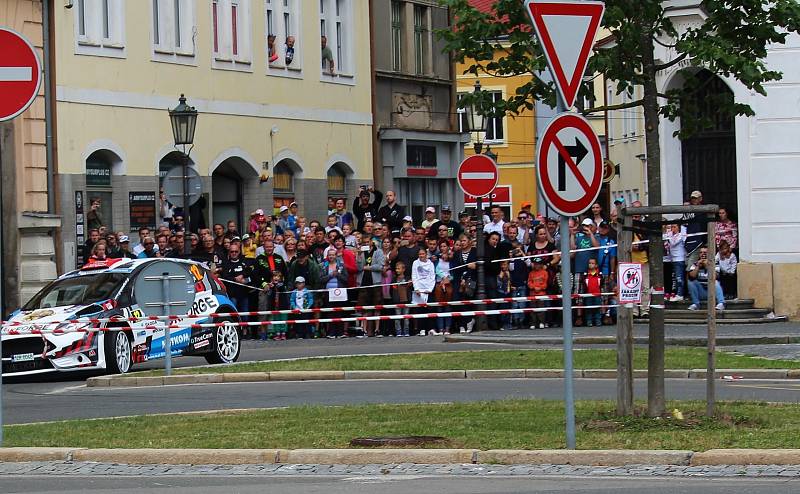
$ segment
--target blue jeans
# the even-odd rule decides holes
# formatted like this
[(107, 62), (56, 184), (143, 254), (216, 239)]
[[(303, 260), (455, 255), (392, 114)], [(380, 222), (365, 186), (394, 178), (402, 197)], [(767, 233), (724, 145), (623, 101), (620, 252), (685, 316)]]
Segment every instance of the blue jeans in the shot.
[(676, 281), (676, 294), (682, 297), (686, 296), (686, 261), (673, 261), (672, 264), (675, 277)]
[[(688, 284), (690, 297), (693, 304), (699, 305), (701, 300), (707, 300), (708, 296), (707, 287), (696, 280), (689, 280)], [(716, 304), (724, 303), (724, 296), (719, 280), (716, 283)]]
[[(590, 308), (585, 310), (585, 317), (587, 323), (592, 323), (599, 326), (602, 321), (602, 308)], [(597, 306), (602, 304), (602, 297), (598, 296), (594, 296), (592, 297), (586, 297), (584, 300), (584, 305), (589, 306)]]

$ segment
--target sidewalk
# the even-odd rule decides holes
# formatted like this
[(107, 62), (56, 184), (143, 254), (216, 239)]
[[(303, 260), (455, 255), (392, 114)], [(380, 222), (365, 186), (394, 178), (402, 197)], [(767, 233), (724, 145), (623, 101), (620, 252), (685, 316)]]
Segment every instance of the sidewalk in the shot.
[[(766, 325), (738, 325), (718, 326), (716, 342), (718, 346), (731, 345), (758, 345), (800, 343), (800, 323), (792, 322), (785, 322)], [(445, 341), (455, 343), (461, 342), (548, 345), (558, 345), (563, 343), (563, 330), (559, 327), (533, 330), (527, 329), (504, 331), (492, 331), (445, 335)], [(665, 340), (667, 345), (686, 346), (707, 346), (707, 328), (703, 325), (666, 325), (665, 330)], [(602, 326), (600, 327), (581, 327), (573, 328), (573, 344), (616, 344), (616, 326)], [(646, 325), (637, 324), (634, 328), (634, 344), (644, 344), (648, 343), (648, 329)]]

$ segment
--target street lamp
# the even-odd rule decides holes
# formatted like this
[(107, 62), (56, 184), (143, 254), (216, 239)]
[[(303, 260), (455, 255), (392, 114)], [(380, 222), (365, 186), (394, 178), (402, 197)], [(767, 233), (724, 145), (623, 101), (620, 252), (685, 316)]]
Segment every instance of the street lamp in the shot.
[[(465, 111), (470, 132), (476, 133), (476, 139), (473, 145), (475, 154), (481, 154), (483, 147), (481, 140), (481, 133), (485, 133), (487, 121), (481, 99), (482, 91), (479, 79), (474, 85), (474, 100), (465, 106)], [(485, 247), (483, 235), (483, 197), (476, 197), (477, 212), (476, 246), (477, 260), (477, 299), (486, 299), (485, 266)], [(477, 331), (484, 331), (488, 328), (486, 316), (478, 316), (475, 318)], [(487, 155), (494, 159), (490, 154), (491, 150), (487, 149)]]
[[(186, 104), (185, 94), (181, 94), (178, 106), (169, 111), (169, 115), (173, 132), (175, 147), (182, 146), (183, 162), (183, 198), (184, 220), (184, 255), (189, 256), (191, 252), (191, 240), (189, 236), (191, 232), (191, 226), (189, 210), (188, 175), (189, 164), (190, 160), (189, 156), (193, 147), (193, 143), (198, 113), (196, 109)], [(188, 153), (186, 147), (189, 146)]]
[(483, 145), (481, 141), (481, 133), (485, 133), (486, 129), (486, 118), (482, 109), (482, 105), (480, 101), (482, 91), (480, 82), (478, 79), (474, 85), (474, 92), (475, 100), (465, 106), (465, 112), (469, 131), (477, 134), (476, 139), (473, 145), (475, 154), (481, 154)]

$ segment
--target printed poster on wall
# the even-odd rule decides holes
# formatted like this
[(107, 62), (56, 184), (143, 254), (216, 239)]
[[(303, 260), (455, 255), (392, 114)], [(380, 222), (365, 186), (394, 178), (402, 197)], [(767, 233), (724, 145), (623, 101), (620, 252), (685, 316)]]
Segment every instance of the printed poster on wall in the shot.
[(153, 229), (156, 225), (156, 193), (148, 190), (143, 192), (129, 192), (130, 218), (130, 228), (132, 232), (142, 227)]

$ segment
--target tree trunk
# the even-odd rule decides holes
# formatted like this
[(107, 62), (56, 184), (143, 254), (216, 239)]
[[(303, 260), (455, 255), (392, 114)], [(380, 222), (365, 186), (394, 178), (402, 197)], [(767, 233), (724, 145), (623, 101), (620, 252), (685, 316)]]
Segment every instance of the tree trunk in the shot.
[[(648, 259), (650, 272), (651, 304), (649, 315), (648, 397), (648, 415), (653, 417), (662, 415), (665, 411), (664, 352), (665, 348), (664, 319), (664, 299), (663, 244), (660, 225), (652, 228), (658, 231), (649, 234), (649, 254)], [(642, 35), (643, 71), (645, 78), (643, 103), (644, 113), (647, 162), (648, 196), (648, 206), (662, 206), (661, 191), (661, 166), (659, 128), (659, 106), (656, 79), (656, 66), (654, 58), (654, 44), (651, 31), (644, 28)], [(652, 220), (662, 220), (653, 216)]]

